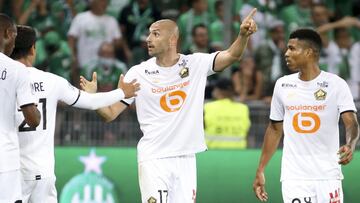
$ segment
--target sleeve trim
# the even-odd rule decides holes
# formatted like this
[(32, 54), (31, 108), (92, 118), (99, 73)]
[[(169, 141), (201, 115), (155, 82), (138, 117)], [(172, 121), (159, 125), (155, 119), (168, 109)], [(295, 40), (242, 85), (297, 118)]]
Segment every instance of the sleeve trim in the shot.
[(21, 105), (20, 108), (22, 108), (32, 105), (37, 105), (34, 103), (29, 103), (27, 104)]
[(120, 102), (127, 106), (130, 106), (130, 104), (129, 104), (123, 100), (120, 101)]
[(221, 51), (217, 52), (213, 60), (212, 69), (213, 72), (218, 73), (223, 72), (221, 71), (215, 71), (214, 68), (215, 64), (215, 60), (218, 55), (220, 52)]
[(357, 112), (353, 110), (346, 110), (344, 111), (343, 111), (339, 114), (342, 115), (344, 113), (350, 112), (355, 113)]
[(270, 122), (275, 123), (279, 123), (284, 121), (282, 120), (274, 120), (270, 119)]
[(73, 102), (70, 106), (72, 106), (76, 104), (79, 99), (81, 92), (79, 89), (78, 95), (75, 101), (74, 100), (74, 104)]

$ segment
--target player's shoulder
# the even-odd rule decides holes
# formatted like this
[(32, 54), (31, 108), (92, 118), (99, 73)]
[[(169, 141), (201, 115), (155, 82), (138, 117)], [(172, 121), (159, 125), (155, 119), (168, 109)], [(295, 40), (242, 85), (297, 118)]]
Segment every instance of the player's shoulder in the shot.
[(145, 69), (145, 68), (149, 68), (155, 66), (156, 66), (156, 58), (154, 57), (151, 58), (138, 64), (131, 67), (128, 71), (128, 73), (137, 72), (138, 72)]
[(59, 81), (65, 80), (67, 80), (53, 73), (48, 72), (38, 69), (34, 67), (28, 67), (29, 71), (30, 72), (32, 77), (37, 77), (49, 82), (56, 83)]
[(325, 81), (334, 87), (341, 85), (342, 86), (347, 85), (347, 83), (344, 79), (337, 75), (336, 74), (324, 71), (323, 70), (321, 74), (321, 78), (324, 82)]
[(297, 71), (296, 73), (288, 74), (290, 75), (285, 75), (277, 79), (277, 83), (286, 82), (290, 82), (298, 79), (299, 78), (299, 74)]
[(24, 64), (15, 60), (14, 60), (2, 53), (0, 53), (0, 60), (2, 65), (11, 67), (12, 68), (18, 69), (19, 68), (24, 68), (25, 66)]

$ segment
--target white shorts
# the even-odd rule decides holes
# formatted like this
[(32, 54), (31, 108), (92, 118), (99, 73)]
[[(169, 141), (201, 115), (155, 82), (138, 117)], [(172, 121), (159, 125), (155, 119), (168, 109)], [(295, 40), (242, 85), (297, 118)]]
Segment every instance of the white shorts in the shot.
[(57, 192), (55, 186), (55, 182), (56, 178), (55, 177), (53, 178), (43, 178), (39, 180), (22, 180), (22, 197), (23, 203), (57, 203)]
[(317, 181), (309, 180), (287, 180), (282, 182), (282, 194), (284, 203), (343, 203), (343, 196), (342, 185), (341, 180), (315, 180)]
[(0, 173), (0, 203), (12, 203), (17, 202), (15, 203), (21, 202), (21, 177), (20, 170), (13, 170), (15, 171), (1, 172)]
[(157, 159), (141, 162), (139, 164), (139, 182), (141, 193), (142, 203), (194, 203), (196, 198), (196, 160), (195, 155), (187, 155), (181, 156)]

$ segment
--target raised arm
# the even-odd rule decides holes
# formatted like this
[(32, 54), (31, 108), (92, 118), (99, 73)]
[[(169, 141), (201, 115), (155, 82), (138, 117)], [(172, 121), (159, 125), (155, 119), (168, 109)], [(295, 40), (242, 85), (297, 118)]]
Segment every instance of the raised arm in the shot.
[(268, 197), (268, 196), (265, 190), (265, 178), (264, 171), (266, 166), (270, 160), (277, 148), (281, 139), (282, 135), (283, 123), (281, 122), (270, 121), (265, 133), (264, 141), (262, 149), (262, 152), (258, 168), (256, 172), (256, 176), (253, 185), (253, 189), (255, 193), (257, 198), (261, 201), (267, 201)]
[(240, 31), (237, 38), (227, 50), (222, 51), (216, 56), (215, 61), (214, 71), (219, 72), (230, 66), (233, 63), (239, 60), (241, 57), (247, 45), (247, 43), (251, 34), (252, 34), (257, 31), (257, 26), (253, 18), (256, 12), (256, 8), (254, 8), (247, 17), (243, 20), (241, 25), (240, 26)]
[(345, 126), (346, 134), (346, 144), (340, 147), (339, 151), (340, 157), (339, 164), (345, 165), (351, 162), (356, 145), (357, 142), (359, 138), (359, 125), (357, 120), (356, 113), (352, 112), (345, 112), (341, 114), (341, 117)]

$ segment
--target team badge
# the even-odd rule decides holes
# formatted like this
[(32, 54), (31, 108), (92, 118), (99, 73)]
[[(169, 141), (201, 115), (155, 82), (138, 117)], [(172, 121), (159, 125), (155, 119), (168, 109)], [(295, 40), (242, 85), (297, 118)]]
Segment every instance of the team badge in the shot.
[(189, 68), (188, 67), (184, 67), (180, 70), (179, 74), (181, 78), (184, 78), (189, 76)]
[(179, 73), (180, 77), (183, 78), (188, 77), (189, 75), (189, 68), (185, 66), (187, 66), (187, 60), (183, 59), (181, 63), (177, 64), (181, 67), (182, 67)]
[(150, 197), (147, 201), (149, 203), (156, 203), (157, 201), (154, 197)]
[(325, 100), (327, 93), (327, 92), (321, 89), (320, 89), (314, 93), (315, 99), (318, 100)]

